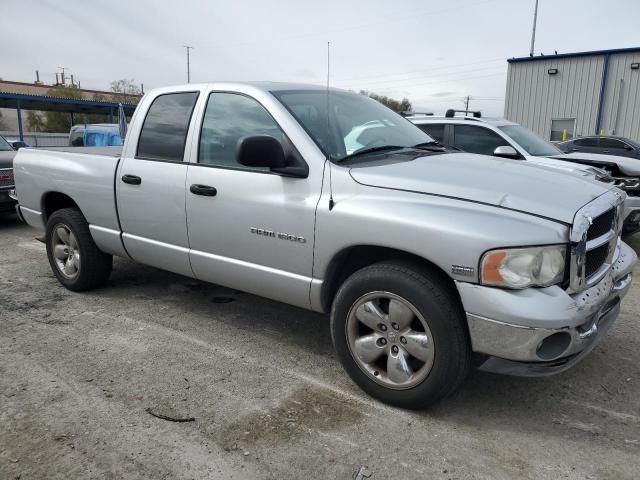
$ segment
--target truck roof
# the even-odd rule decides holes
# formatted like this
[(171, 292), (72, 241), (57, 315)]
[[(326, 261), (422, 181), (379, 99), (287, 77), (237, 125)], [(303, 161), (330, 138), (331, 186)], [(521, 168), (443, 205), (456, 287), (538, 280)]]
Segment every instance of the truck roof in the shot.
[[(149, 91), (149, 94), (155, 94), (182, 90), (187, 91), (190, 89), (199, 90), (207, 88), (230, 90), (242, 89), (248, 86), (264, 92), (270, 92), (296, 90), (311, 90), (326, 91), (327, 86), (310, 84), (290, 82), (258, 81), (229, 81), (227, 82), (209, 82), (193, 84), (185, 84), (162, 87)], [(346, 92), (347, 90), (330, 87), (330, 91)]]

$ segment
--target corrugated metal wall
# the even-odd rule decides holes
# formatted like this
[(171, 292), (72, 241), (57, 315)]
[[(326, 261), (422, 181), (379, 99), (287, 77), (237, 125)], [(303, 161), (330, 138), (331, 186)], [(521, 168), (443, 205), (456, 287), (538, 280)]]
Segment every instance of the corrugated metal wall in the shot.
[[(562, 119), (575, 118), (575, 135), (589, 135), (595, 132), (603, 65), (603, 56), (579, 57), (509, 63), (505, 107), (505, 118), (526, 126), (547, 139), (551, 138), (551, 119)], [(558, 73), (552, 76), (547, 73), (550, 68), (558, 68)]]
[[(605, 55), (600, 55), (560, 58), (538, 59), (530, 61), (515, 62), (509, 63), (505, 104), (505, 118), (523, 124), (546, 139), (550, 138), (552, 119), (575, 119), (575, 136), (596, 134), (597, 120)], [(640, 70), (631, 70), (631, 63), (640, 62), (640, 52), (610, 54), (601, 115), (600, 129), (604, 129), (604, 133), (624, 136), (640, 141)], [(557, 68), (559, 72), (555, 75), (547, 74), (549, 68)]]
[(640, 70), (631, 70), (631, 63), (640, 63), (640, 53), (628, 53), (610, 55), (607, 78), (607, 86), (604, 98), (601, 127), (605, 129), (605, 134), (624, 136), (636, 140), (640, 140)]

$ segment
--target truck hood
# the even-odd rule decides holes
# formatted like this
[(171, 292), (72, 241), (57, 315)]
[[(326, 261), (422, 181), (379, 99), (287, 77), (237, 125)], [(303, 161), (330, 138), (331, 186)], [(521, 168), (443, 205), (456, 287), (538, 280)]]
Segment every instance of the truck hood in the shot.
[(496, 157), (463, 153), (421, 156), (409, 161), (394, 161), (394, 153), (385, 156), (383, 160), (358, 164), (351, 167), (350, 174), (356, 182), (368, 186), (442, 196), (486, 204), (545, 217), (569, 224), (573, 222), (576, 211), (583, 206), (612, 188), (612, 186), (554, 168), (528, 162), (517, 162)]
[(577, 162), (595, 166), (617, 166), (620, 171), (626, 175), (633, 176), (640, 176), (640, 161), (636, 159), (626, 157), (593, 153), (573, 152), (571, 153), (555, 155), (551, 158), (573, 162)]
[(0, 169), (7, 168), (12, 168), (13, 163), (13, 159), (18, 151), (0, 151)]

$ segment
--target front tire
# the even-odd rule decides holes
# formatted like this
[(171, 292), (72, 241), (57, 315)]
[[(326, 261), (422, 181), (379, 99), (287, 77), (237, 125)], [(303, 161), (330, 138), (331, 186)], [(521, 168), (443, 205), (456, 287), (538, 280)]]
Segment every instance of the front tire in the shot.
[(333, 303), (331, 315), (331, 332), (334, 345), (343, 366), (352, 379), (368, 394), (386, 403), (405, 408), (424, 408), (438, 401), (456, 389), (469, 373), (471, 353), (464, 313), (458, 299), (438, 273), (406, 264), (389, 262), (376, 264), (362, 269), (350, 276), (339, 289)]
[(112, 256), (105, 253), (98, 249), (90, 233), (88, 223), (79, 209), (75, 208), (66, 208), (55, 211), (48, 220), (46, 230), (45, 238), (47, 254), (52, 271), (63, 286), (72, 291), (84, 291), (96, 288), (104, 284), (108, 279), (112, 269)]

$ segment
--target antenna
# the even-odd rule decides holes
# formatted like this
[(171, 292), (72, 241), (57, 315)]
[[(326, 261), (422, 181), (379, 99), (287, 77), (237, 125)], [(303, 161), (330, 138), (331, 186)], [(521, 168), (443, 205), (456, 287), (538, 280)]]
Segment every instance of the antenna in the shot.
[(330, 191), (329, 208), (329, 212), (334, 208), (335, 204), (333, 197), (332, 186), (332, 164), (330, 150), (330, 90), (330, 42), (327, 42), (327, 85), (326, 89), (327, 111), (327, 140), (326, 147), (328, 151), (327, 157), (329, 169), (329, 187)]

